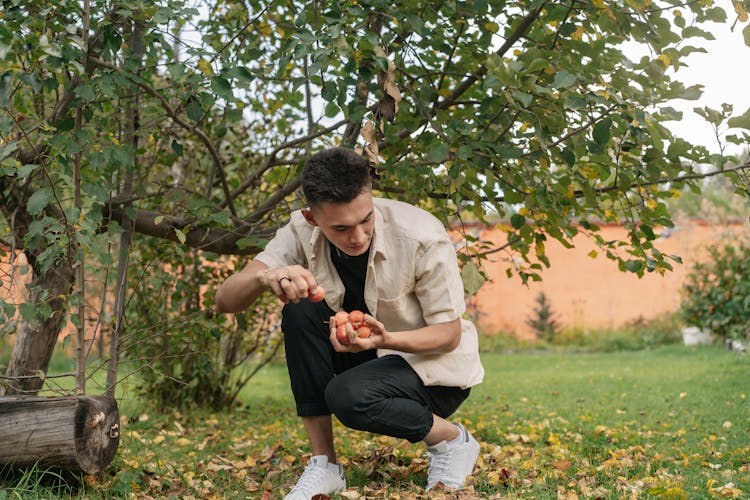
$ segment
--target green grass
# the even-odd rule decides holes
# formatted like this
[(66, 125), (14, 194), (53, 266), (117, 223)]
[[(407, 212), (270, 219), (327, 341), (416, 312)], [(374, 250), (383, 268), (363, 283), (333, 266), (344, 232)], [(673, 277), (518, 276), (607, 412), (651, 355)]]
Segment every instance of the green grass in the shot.
[[(590, 354), (550, 353), (518, 354), (482, 353), (487, 376), (453, 418), (469, 427), (481, 444), (480, 459), (465, 498), (617, 498), (665, 498), (750, 497), (750, 409), (749, 390), (750, 358), (713, 347), (694, 349), (671, 345), (653, 350)], [(310, 453), (301, 424), (295, 416), (284, 364), (276, 364), (265, 367), (241, 394), (242, 407), (230, 413), (213, 414), (202, 411), (157, 413), (129, 398), (127, 389), (121, 402), (123, 433), (118, 454), (106, 473), (83, 479), (79, 487), (39, 485), (31, 489), (33, 476), (26, 475), (20, 485), (6, 479), (0, 498), (50, 497), (62, 491), (62, 496), (105, 498), (148, 495), (156, 498), (213, 497), (259, 498), (267, 490), (274, 499), (289, 490)], [(348, 498), (364, 495), (368, 498), (429, 498), (422, 492), (426, 477), (423, 445), (352, 431), (336, 424), (337, 446), (347, 469)]]

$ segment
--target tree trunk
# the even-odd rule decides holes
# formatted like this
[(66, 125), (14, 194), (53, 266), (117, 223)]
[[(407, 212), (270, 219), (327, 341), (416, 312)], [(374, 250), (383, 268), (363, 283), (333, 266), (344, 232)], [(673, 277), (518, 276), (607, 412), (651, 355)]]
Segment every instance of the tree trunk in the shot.
[(65, 299), (69, 295), (75, 279), (73, 269), (65, 265), (61, 265), (40, 276), (34, 269), (34, 276), (28, 288), (29, 298), (28, 303), (35, 304), (47, 303), (53, 313), (47, 318), (38, 317), (31, 321), (22, 323), (6, 372), (8, 380), (0, 385), (0, 395), (35, 395), (42, 387), (44, 378), (66, 314), (65, 307)]
[(0, 464), (16, 466), (50, 466), (88, 474), (97, 474), (106, 468), (112, 460), (118, 448), (120, 431), (118, 406), (115, 399), (103, 396), (81, 396), (60, 398), (18, 397), (0, 397)]

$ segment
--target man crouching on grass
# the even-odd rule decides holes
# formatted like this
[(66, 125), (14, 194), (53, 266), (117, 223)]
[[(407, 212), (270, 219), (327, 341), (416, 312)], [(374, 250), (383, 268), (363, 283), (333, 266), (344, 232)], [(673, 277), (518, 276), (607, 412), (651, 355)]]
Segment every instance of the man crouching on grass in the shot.
[[(343, 424), (353, 429), (426, 443), (429, 460), (427, 491), (439, 484), (460, 489), (476, 463), (480, 445), (464, 427), (447, 420), (469, 395), (471, 387), (481, 382), (484, 372), (479, 356), (476, 328), (462, 316), (465, 312), (464, 291), (453, 246), (443, 225), (431, 214), (403, 202), (373, 197), (369, 165), (365, 158), (348, 149), (334, 148), (314, 154), (304, 165), (301, 181), (308, 208), (293, 212), (289, 223), (280, 229), (262, 252), (220, 286), (215, 297), (220, 312), (238, 312), (249, 307), (263, 291), (269, 290), (284, 302), (282, 323), (286, 356), (292, 391), (313, 455), (287, 500), (309, 499), (318, 494), (329, 494), (346, 489), (344, 472), (335, 455), (331, 413)], [(363, 310), (371, 334), (343, 344), (336, 337), (334, 314), (341, 311)]]

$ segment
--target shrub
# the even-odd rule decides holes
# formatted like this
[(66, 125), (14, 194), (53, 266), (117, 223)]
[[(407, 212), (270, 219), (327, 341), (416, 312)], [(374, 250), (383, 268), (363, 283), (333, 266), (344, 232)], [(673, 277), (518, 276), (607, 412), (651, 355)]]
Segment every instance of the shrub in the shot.
[(564, 346), (594, 352), (632, 351), (652, 348), (681, 342), (680, 324), (678, 316), (674, 314), (669, 314), (647, 320), (642, 317), (635, 318), (619, 328), (615, 329), (584, 331), (577, 329), (566, 329), (555, 339), (555, 343)]
[(283, 344), (280, 328), (280, 303), (273, 295), (265, 294), (247, 311), (232, 315), (213, 314), (213, 291), (225, 277), (226, 271), (217, 263), (210, 260), (213, 256), (183, 251), (175, 246), (163, 245), (141, 245), (131, 256), (145, 272), (131, 278), (131, 288), (135, 291), (126, 313), (128, 332), (123, 341), (123, 362), (131, 365), (130, 370), (137, 370), (136, 389), (158, 408), (169, 409), (195, 405), (200, 407), (221, 410), (232, 406), (241, 390), (260, 368), (279, 355)]
[(479, 348), (480, 352), (498, 352), (521, 351), (528, 351), (540, 348), (535, 340), (531, 340), (518, 338), (515, 334), (503, 331), (488, 335), (483, 334), (479, 336)]
[(687, 324), (708, 330), (720, 337), (727, 339), (745, 339), (750, 331), (750, 263), (747, 257), (750, 251), (750, 243), (746, 240), (711, 246), (709, 250), (710, 258), (693, 266), (687, 276), (683, 286), (680, 313)]

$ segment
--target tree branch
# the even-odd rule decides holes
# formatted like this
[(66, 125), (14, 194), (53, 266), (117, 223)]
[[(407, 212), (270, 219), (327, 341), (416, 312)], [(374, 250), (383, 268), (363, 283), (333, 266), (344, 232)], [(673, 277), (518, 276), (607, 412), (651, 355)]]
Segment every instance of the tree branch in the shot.
[[(487, 66), (481, 66), (473, 73), (466, 78), (452, 91), (450, 95), (435, 104), (432, 108), (431, 114), (433, 115), (439, 110), (448, 108), (456, 103), (456, 101), (487, 73)], [(543, 1), (523, 18), (515, 30), (500, 48), (494, 53), (499, 56), (502, 56), (511, 49), (514, 44), (525, 34), (540, 15), (542, 10), (549, 1)], [(428, 122), (424, 117), (421, 120), (417, 121), (412, 129), (402, 129), (394, 135), (399, 139), (403, 139)], [(378, 146), (381, 151), (387, 148), (390, 144), (382, 140)]]
[[(184, 244), (192, 248), (215, 253), (221, 255), (253, 255), (262, 249), (257, 246), (238, 247), (237, 243), (240, 239), (248, 237), (269, 238), (275, 233), (278, 227), (271, 227), (254, 232), (246, 233), (203, 226), (197, 219), (188, 219), (162, 214), (148, 210), (136, 209), (133, 216), (133, 230), (138, 233)], [(104, 206), (103, 211), (105, 221), (123, 221), (126, 216), (125, 210), (122, 206), (109, 204)], [(175, 230), (179, 230), (185, 237), (184, 242), (179, 238)]]
[[(339, 128), (348, 122), (345, 119), (340, 121), (328, 127), (301, 137), (285, 142), (276, 146), (266, 159), (263, 164), (254, 172), (237, 188), (231, 193), (231, 197), (235, 198), (244, 192), (259, 181), (260, 177), (269, 169), (275, 165), (274, 161), (280, 151), (308, 142), (316, 138), (327, 134)], [(226, 201), (220, 204), (221, 207), (226, 207)]]
[[(207, 149), (213, 161), (219, 175), (225, 197), (226, 203), (229, 208), (232, 215), (237, 215), (236, 209), (233, 203), (230, 192), (223, 163), (218, 152), (214, 146), (211, 140), (203, 130), (190, 124), (181, 118), (177, 112), (170, 104), (165, 97), (160, 94), (154, 87), (131, 75), (125, 74), (126, 78), (155, 98), (159, 101), (161, 106), (170, 118), (181, 127), (197, 136)], [(88, 60), (99, 67), (114, 71), (121, 71), (117, 67), (102, 60), (97, 58), (91, 58)]]

